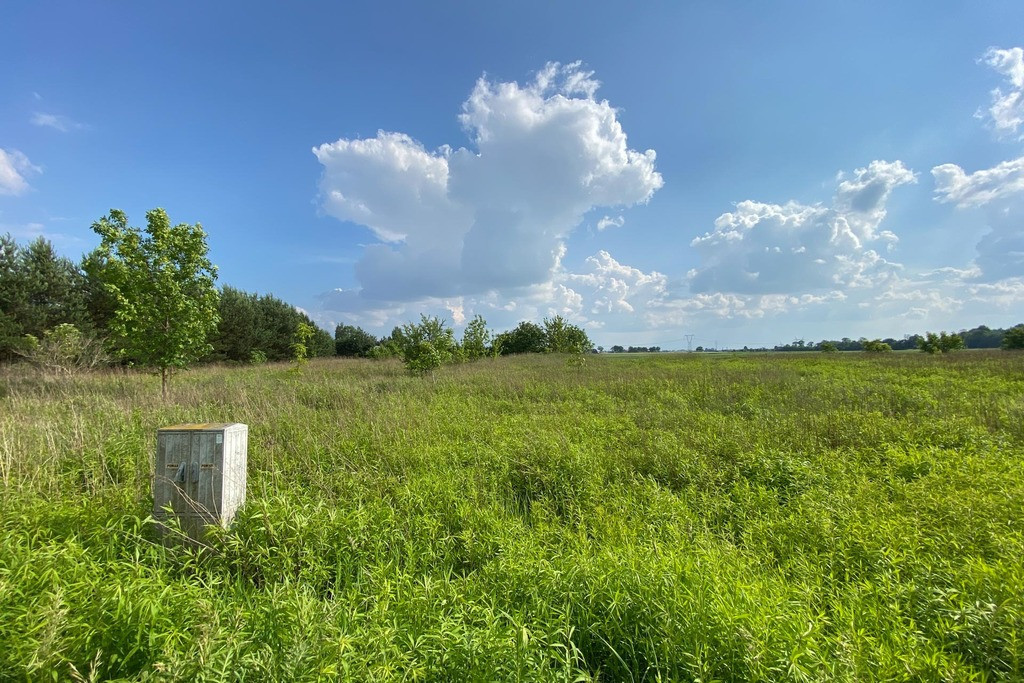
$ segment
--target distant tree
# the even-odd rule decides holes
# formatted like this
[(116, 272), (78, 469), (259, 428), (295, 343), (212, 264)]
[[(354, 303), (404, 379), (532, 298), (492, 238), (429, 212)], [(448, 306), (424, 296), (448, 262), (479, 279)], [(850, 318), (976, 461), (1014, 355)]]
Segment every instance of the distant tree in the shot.
[(334, 344), (335, 354), (339, 356), (351, 357), (364, 356), (368, 354), (370, 350), (378, 344), (378, 339), (358, 326), (340, 324), (335, 328)]
[(513, 330), (502, 333), (497, 337), (501, 355), (506, 355), (526, 353), (543, 353), (546, 347), (545, 330), (534, 323), (527, 321), (522, 321)]
[(625, 350), (623, 346), (619, 345), (613, 345), (610, 349), (610, 353), (621, 353), (625, 352)]
[(834, 342), (828, 341), (824, 341), (819, 345), (820, 351), (827, 353), (835, 353), (839, 351), (838, 346)]
[(227, 360), (239, 362), (251, 362), (254, 351), (258, 350), (258, 332), (257, 325), (256, 296), (232, 287), (223, 286), (220, 293), (218, 308), (220, 321), (217, 328), (210, 339), (212, 350), (210, 360)]
[(699, 346), (696, 347), (695, 351), (698, 352), (702, 352), (704, 351), (704, 347), (699, 345)]
[(876, 340), (864, 341), (862, 345), (865, 352), (872, 353), (883, 353), (892, 352), (892, 348), (891, 345), (879, 339), (874, 339)]
[(1015, 350), (1024, 349), (1024, 324), (1020, 324), (1006, 331), (1002, 341), (1001, 348), (1005, 350)]
[(543, 319), (545, 350), (554, 353), (582, 353), (590, 350), (592, 343), (583, 329), (566, 321), (562, 316), (558, 315)]
[(89, 332), (93, 329), (86, 306), (83, 274), (73, 262), (56, 254), (51, 243), (41, 237), (20, 248), (10, 235), (0, 236), (0, 359), (11, 359), (24, 343), (26, 334), (39, 338), (47, 331), (61, 324), (70, 324), (81, 330)]
[(961, 350), (965, 348), (963, 340), (958, 334), (948, 334), (944, 331), (939, 334), (931, 332), (926, 332), (925, 336), (918, 339), (918, 348), (922, 351), (930, 354), (947, 353), (952, 351)]
[(476, 315), (467, 325), (463, 335), (462, 348), (464, 354), (467, 360), (475, 360), (486, 356), (488, 347), (491, 341), (491, 335), (487, 328), (485, 319), (481, 315)]
[(122, 211), (114, 210), (91, 226), (102, 239), (97, 256), (104, 285), (116, 302), (116, 309), (110, 321), (110, 331), (122, 356), (160, 370), (162, 394), (166, 396), (169, 369), (185, 367), (212, 350), (207, 338), (216, 330), (219, 319), (216, 268), (207, 257), (208, 249), (205, 233), (200, 225), (179, 224), (173, 227), (164, 209), (147, 211), (147, 226), (144, 231), (127, 225), (127, 217)]

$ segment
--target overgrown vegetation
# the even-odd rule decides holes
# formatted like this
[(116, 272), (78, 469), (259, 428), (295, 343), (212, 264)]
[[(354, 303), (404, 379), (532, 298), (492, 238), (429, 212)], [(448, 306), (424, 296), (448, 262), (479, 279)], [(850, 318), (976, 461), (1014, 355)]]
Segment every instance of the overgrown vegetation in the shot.
[[(313, 360), (297, 375), (286, 364), (193, 370), (180, 374), (170, 401), (153, 402), (156, 378), (139, 374), (86, 374), (58, 381), (24, 364), (0, 368), (0, 679), (259, 680), (1020, 680), (1024, 670), (1024, 354), (979, 352), (970, 354), (669, 354), (591, 358), (583, 370), (567, 368), (563, 357), (540, 354), (441, 367), (431, 383), (410, 377), (398, 361)], [(234, 420), (250, 424), (249, 499), (238, 521), (205, 555), (160, 547), (147, 519), (154, 429), (171, 423)]]

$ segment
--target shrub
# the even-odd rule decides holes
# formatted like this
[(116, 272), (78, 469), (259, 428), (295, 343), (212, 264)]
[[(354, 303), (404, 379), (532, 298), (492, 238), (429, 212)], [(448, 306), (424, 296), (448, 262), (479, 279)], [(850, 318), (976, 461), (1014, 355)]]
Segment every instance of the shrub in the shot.
[(892, 352), (892, 348), (888, 343), (884, 342), (879, 339), (865, 341), (863, 344), (864, 351), (870, 353), (885, 353)]

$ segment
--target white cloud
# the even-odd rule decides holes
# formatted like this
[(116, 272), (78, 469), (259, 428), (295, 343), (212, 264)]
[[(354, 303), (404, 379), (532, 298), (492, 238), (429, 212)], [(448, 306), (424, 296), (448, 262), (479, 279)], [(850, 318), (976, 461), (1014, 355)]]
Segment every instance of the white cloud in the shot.
[(622, 227), (625, 223), (624, 217), (620, 215), (613, 218), (606, 215), (597, 222), (597, 230), (602, 231), (610, 227)]
[(34, 125), (44, 127), (49, 127), (62, 132), (69, 132), (73, 130), (80, 130), (88, 127), (84, 124), (77, 122), (66, 116), (39, 112), (35, 112), (29, 121)]
[(931, 172), (935, 181), (937, 200), (941, 202), (954, 202), (959, 207), (980, 206), (1024, 191), (1024, 156), (1016, 159), (1003, 162), (992, 168), (980, 170), (968, 175), (959, 165), (948, 163), (934, 167)]
[(1016, 134), (1024, 122), (1024, 49), (1017, 47), (1007, 49), (990, 48), (981, 60), (1008, 79), (1010, 88), (1005, 94), (1000, 87), (991, 91), (991, 104), (988, 110), (988, 116), (994, 129), (1000, 136), (1011, 136)]
[(873, 161), (865, 168), (857, 169), (851, 178), (839, 182), (832, 206), (807, 205), (792, 201), (782, 205), (747, 200), (737, 204), (734, 211), (723, 214), (716, 220), (714, 230), (694, 239), (691, 244), (701, 255), (703, 264), (689, 273), (690, 288), (695, 293), (728, 292), (744, 294), (778, 294), (839, 289), (871, 285), (892, 276), (900, 265), (888, 262), (869, 246), (876, 243), (891, 245), (897, 239), (894, 233), (878, 229), (886, 215), (886, 203), (895, 186), (916, 182), (915, 175), (900, 162)]
[(30, 187), (24, 176), (40, 173), (41, 169), (37, 166), (33, 165), (25, 155), (17, 150), (6, 150), (0, 147), (0, 195), (20, 195)]
[(594, 99), (599, 83), (577, 63), (563, 66), (551, 62), (526, 85), (480, 79), (464, 104), (459, 118), (475, 149), (443, 147), (431, 152), (406, 134), (379, 132), (374, 139), (340, 140), (313, 149), (324, 168), (320, 186), (324, 210), (335, 217), (367, 226), (385, 243), (368, 246), (356, 270), (363, 298), (380, 301), (407, 301), (425, 297), (450, 297), (527, 287), (551, 281), (564, 251), (563, 239), (582, 222), (584, 214), (596, 207), (626, 206), (646, 202), (664, 182), (654, 168), (655, 152), (630, 150), (615, 109), (606, 101)]

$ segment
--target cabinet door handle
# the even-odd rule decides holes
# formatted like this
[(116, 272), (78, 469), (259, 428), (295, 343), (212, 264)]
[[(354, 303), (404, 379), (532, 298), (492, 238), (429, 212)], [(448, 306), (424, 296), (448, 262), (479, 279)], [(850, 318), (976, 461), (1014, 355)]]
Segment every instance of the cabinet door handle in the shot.
[(174, 480), (176, 484), (185, 484), (186, 468), (186, 463), (182, 461), (178, 466)]
[(199, 481), (199, 475), (200, 467), (198, 462), (192, 462), (192, 482), (194, 483)]

